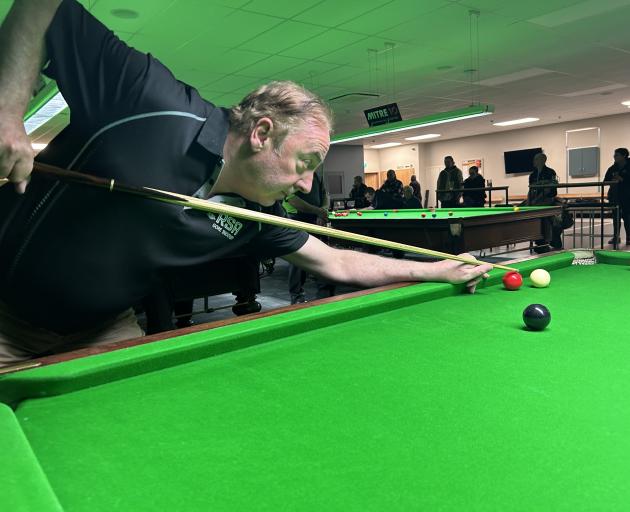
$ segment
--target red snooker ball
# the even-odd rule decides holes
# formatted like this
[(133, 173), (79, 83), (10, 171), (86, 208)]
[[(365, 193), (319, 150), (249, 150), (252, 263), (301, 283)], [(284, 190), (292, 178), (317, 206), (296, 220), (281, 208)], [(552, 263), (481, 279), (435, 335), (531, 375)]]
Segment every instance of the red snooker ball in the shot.
[(522, 276), (517, 272), (513, 271), (505, 274), (503, 278), (503, 284), (506, 290), (518, 290), (522, 285), (523, 281)]
[(426, 216), (425, 212), (424, 214), (423, 212), (421, 215), (422, 218), (425, 218)]
[(358, 216), (362, 216), (364, 214), (362, 212), (358, 211), (357, 214)]

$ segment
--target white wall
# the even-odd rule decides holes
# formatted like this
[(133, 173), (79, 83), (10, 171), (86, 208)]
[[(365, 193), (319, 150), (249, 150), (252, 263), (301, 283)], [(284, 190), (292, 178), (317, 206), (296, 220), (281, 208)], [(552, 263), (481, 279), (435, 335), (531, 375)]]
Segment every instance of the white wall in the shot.
[[(513, 150), (542, 147), (548, 158), (547, 165), (556, 170), (560, 181), (576, 182), (595, 181), (603, 178), (606, 170), (612, 163), (612, 157), (615, 147), (630, 147), (630, 114), (618, 115), (536, 127), (532, 127), (470, 137), (418, 144), (411, 144), (380, 150), (366, 149), (363, 154), (367, 172), (394, 169), (410, 164), (414, 167), (423, 190), (431, 190), (430, 202), (434, 203), (434, 193), (438, 168), (443, 168), (443, 157), (451, 154), (460, 168), (463, 161), (479, 158), (483, 160), (482, 173), (486, 179), (491, 179), (494, 186), (509, 185), (509, 194), (527, 194), (528, 175), (509, 175), (505, 173), (503, 152)], [(600, 176), (588, 178), (568, 178), (566, 170), (566, 131), (597, 126), (600, 130)], [(569, 143), (571, 147), (595, 144), (595, 132), (578, 132), (570, 135)], [(594, 192), (596, 188), (570, 189), (571, 193)]]
[(378, 150), (370, 149), (364, 150), (365, 172), (385, 171), (389, 169), (405, 168), (411, 166), (416, 170), (415, 174), (421, 182), (424, 176), (425, 165), (424, 156), (422, 151), (418, 144), (409, 144), (390, 148)]
[[(504, 151), (542, 147), (548, 158), (547, 165), (556, 171), (560, 180), (570, 182), (597, 181), (598, 178), (567, 178), (566, 165), (566, 130), (571, 130), (590, 127), (599, 127), (601, 131), (600, 156), (600, 178), (603, 179), (606, 170), (612, 163), (612, 157), (615, 147), (630, 147), (630, 113), (612, 116), (589, 119), (580, 121), (520, 129), (459, 139), (432, 142), (421, 146), (424, 150), (424, 160), (425, 168), (443, 165), (443, 156), (452, 155), (460, 168), (463, 160), (479, 158), (483, 159), (483, 168), (482, 173), (486, 179), (492, 179), (494, 185), (509, 185), (511, 194), (527, 194), (527, 175), (506, 175), (504, 168)], [(585, 144), (594, 139), (593, 133), (585, 132), (582, 136), (577, 133), (570, 140), (570, 146)], [(593, 191), (596, 189), (569, 189), (573, 193)], [(431, 190), (435, 190), (435, 183), (430, 183)]]
[(323, 169), (324, 175), (332, 173), (343, 175), (343, 194), (330, 194), (331, 198), (339, 198), (348, 197), (353, 184), (354, 177), (363, 175), (364, 160), (363, 147), (360, 145), (332, 145), (323, 163)]
[(372, 149), (365, 149), (364, 152), (365, 172), (377, 172), (383, 170), (380, 164), (380, 151)]

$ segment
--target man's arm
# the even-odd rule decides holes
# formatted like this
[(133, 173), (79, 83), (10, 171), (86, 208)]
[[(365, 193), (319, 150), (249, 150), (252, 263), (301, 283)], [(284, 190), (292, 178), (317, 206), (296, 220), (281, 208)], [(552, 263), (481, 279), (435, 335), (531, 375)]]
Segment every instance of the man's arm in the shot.
[(15, 0), (0, 29), (0, 178), (8, 177), (10, 181), (14, 182), (18, 191), (23, 192), (26, 187), (26, 180), (32, 171), (33, 161), (33, 151), (23, 124), (23, 118), (37, 78), (45, 58), (45, 48), (44, 39), (46, 31), (52, 20), (61, 0)]
[(327, 221), (328, 213), (326, 209), (317, 207), (310, 204), (296, 196), (294, 196), (288, 199), (288, 203), (295, 208), (299, 212), (303, 213), (317, 216)]
[(446, 260), (435, 263), (424, 263), (405, 260), (395, 260), (350, 250), (341, 250), (332, 248), (310, 235), (305, 245), (297, 251), (284, 257), (289, 262), (300, 267), (309, 272), (331, 281), (366, 287), (374, 287), (397, 282), (412, 281), (432, 281), (458, 283), (466, 283), (469, 291), (474, 292), (476, 285), (492, 267), (488, 264), (476, 266), (468, 265), (454, 261)]

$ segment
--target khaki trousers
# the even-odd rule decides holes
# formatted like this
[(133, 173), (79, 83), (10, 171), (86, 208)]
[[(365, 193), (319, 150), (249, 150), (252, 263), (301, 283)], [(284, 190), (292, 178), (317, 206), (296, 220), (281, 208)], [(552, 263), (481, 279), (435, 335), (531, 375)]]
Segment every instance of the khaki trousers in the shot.
[(103, 325), (68, 335), (62, 335), (32, 326), (11, 313), (6, 306), (0, 303), (0, 367), (20, 363), (38, 357), (55, 353), (65, 352), (90, 346), (95, 346), (139, 337), (145, 335), (137, 322), (134, 312), (130, 309)]

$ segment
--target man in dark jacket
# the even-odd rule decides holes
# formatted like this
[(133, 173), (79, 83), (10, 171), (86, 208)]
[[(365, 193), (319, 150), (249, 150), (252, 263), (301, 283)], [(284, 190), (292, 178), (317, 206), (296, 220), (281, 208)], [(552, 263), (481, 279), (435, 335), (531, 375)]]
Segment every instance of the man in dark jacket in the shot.
[[(528, 193), (528, 197), (525, 203), (529, 206), (553, 206), (559, 204), (557, 198), (557, 185), (558, 181), (556, 172), (552, 169), (546, 166), (547, 156), (543, 153), (537, 153), (534, 158), (534, 169), (529, 177), (529, 182), (530, 188)], [(536, 248), (533, 250), (538, 253), (545, 253), (551, 250), (550, 246), (555, 249), (562, 249), (561, 232), (562, 234), (561, 219), (543, 219), (544, 238), (536, 241)], [(548, 187), (540, 187), (531, 188), (532, 185), (551, 185)]]
[(415, 175), (411, 175), (410, 182), (409, 186), (411, 186), (413, 190), (413, 195), (419, 199), (420, 203), (422, 203), (421, 188), (421, 186)]
[(359, 209), (364, 208), (368, 206), (365, 196), (368, 187), (363, 183), (363, 178), (360, 176), (355, 176), (352, 188), (349, 195), (350, 199), (354, 201), (354, 208)]
[(607, 171), (605, 175), (604, 181), (609, 182), (613, 181), (617, 184), (609, 186), (608, 197), (609, 203), (613, 206), (618, 206), (619, 210), (619, 215), (613, 219), (614, 230), (614, 234), (612, 239), (608, 241), (609, 244), (620, 243), (620, 235), (621, 219), (624, 219), (624, 226), (626, 233), (626, 245), (630, 245), (630, 165), (629, 152), (627, 148), (617, 148), (614, 153), (614, 164)]
[[(469, 207), (483, 207), (485, 204), (486, 193), (482, 190), (476, 190), (474, 191), (464, 191), (463, 196), (464, 206)], [(485, 188), (485, 179), (479, 174), (477, 166), (471, 166), (469, 169), (469, 176), (463, 183), (463, 187), (466, 189), (470, 189)]]
[(437, 183), (438, 192), (437, 197), (442, 208), (455, 208), (460, 206), (461, 192), (451, 192), (452, 190), (461, 189), (463, 186), (463, 175), (461, 170), (455, 166), (454, 160), (452, 156), (446, 156), (444, 160), (445, 168), (440, 172)]

